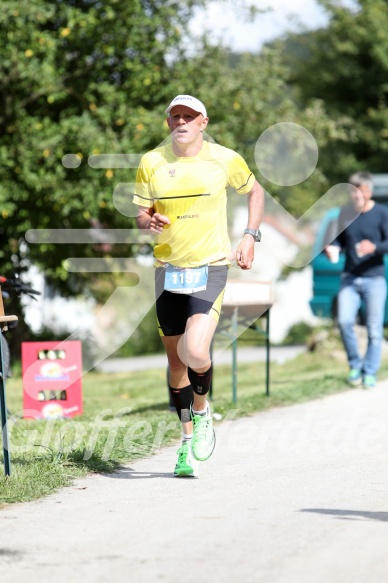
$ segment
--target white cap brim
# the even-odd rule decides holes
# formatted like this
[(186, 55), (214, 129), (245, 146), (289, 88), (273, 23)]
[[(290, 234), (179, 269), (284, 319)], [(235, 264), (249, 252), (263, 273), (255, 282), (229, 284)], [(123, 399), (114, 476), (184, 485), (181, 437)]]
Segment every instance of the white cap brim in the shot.
[(194, 97), (189, 95), (177, 95), (172, 101), (165, 111), (165, 113), (169, 114), (172, 108), (179, 105), (184, 105), (201, 114), (205, 117), (207, 117), (207, 112), (205, 106), (201, 101)]

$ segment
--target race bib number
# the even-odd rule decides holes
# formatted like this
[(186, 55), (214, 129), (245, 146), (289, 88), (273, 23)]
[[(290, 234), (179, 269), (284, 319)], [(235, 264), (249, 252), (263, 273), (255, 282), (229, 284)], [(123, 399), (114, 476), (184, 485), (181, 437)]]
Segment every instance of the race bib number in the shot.
[(201, 291), (206, 289), (208, 276), (208, 265), (191, 268), (182, 268), (171, 265), (168, 264), (165, 269), (165, 277), (164, 290), (175, 293), (190, 294)]

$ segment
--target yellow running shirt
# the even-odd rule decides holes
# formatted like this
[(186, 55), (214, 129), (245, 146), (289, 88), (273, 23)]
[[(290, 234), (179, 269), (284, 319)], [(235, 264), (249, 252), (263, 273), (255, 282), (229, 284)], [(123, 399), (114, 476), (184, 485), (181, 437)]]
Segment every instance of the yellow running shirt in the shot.
[(142, 157), (137, 173), (134, 203), (145, 208), (153, 208), (155, 212), (165, 215), (170, 219), (171, 224), (165, 226), (163, 232), (156, 237), (154, 255), (156, 259), (180, 267), (196, 266), (213, 263), (220, 265), (230, 263), (228, 257), (231, 247), (227, 229), (227, 185), (231, 186), (240, 194), (247, 194), (252, 189), (255, 179), (243, 158), (232, 150), (204, 140), (200, 153), (193, 157), (177, 157), (173, 152), (171, 143), (159, 147), (147, 153)]

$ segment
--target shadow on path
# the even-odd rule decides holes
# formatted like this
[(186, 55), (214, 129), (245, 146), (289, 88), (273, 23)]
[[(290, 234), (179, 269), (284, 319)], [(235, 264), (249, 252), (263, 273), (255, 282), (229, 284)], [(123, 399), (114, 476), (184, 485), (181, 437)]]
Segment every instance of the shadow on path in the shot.
[(388, 522), (388, 512), (382, 512), (362, 511), (352, 510), (330, 509), (310, 508), (312, 509), (301, 509), (300, 512), (308, 512), (313, 513), (330, 515), (334, 518), (345, 520), (360, 520), (362, 519), (379, 521)]
[(105, 474), (105, 477), (117, 479), (140, 479), (161, 478), (165, 478), (170, 479), (175, 477), (172, 472), (165, 473), (161, 472), (150, 472), (146, 471), (142, 472), (140, 471), (136, 471), (131, 468), (126, 467), (118, 470), (113, 473), (109, 474)]

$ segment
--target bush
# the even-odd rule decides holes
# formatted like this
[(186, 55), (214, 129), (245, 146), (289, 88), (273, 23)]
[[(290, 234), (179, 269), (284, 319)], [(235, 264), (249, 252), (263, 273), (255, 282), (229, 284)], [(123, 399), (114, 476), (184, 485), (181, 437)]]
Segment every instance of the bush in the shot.
[(286, 336), (284, 340), (283, 339), (283, 344), (288, 345), (295, 345), (306, 344), (307, 340), (311, 335), (313, 331), (313, 327), (305, 322), (299, 322), (290, 327)]

